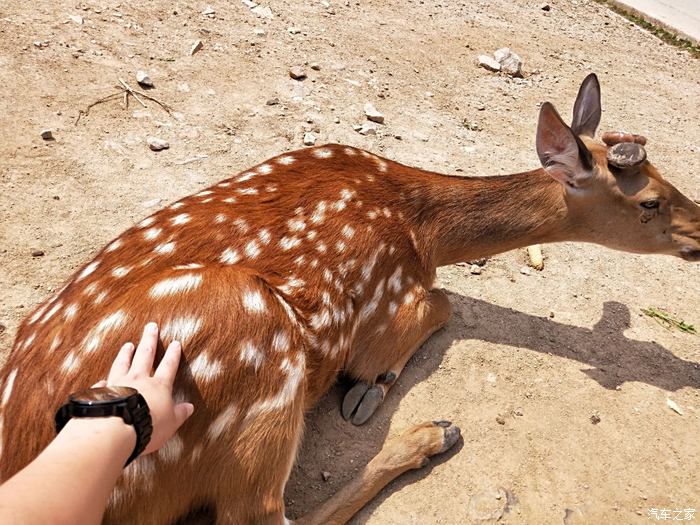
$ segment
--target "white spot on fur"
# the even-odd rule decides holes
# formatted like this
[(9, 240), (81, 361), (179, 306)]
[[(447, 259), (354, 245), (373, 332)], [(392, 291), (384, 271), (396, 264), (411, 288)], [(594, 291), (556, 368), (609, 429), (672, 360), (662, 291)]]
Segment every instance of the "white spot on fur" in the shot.
[(121, 239), (117, 239), (108, 245), (105, 251), (107, 252), (111, 252), (117, 249), (121, 246), (122, 246), (123, 242)]
[(316, 224), (320, 223), (324, 220), (326, 207), (327, 206), (325, 201), (318, 202), (314, 211), (310, 219), (312, 223)]
[(93, 303), (97, 305), (102, 303), (106, 297), (107, 297), (108, 293), (107, 291), (101, 291), (95, 298)]
[(62, 306), (62, 301), (57, 301), (46, 313), (43, 317), (40, 323), (44, 323), (50, 319)]
[(169, 207), (169, 209), (174, 210), (180, 209), (180, 208), (184, 206), (184, 203), (182, 202), (176, 202)]
[(205, 196), (210, 195), (214, 192), (210, 190), (203, 190), (196, 194), (196, 196), (202, 197)]
[(300, 245), (302, 241), (296, 237), (286, 237), (286, 236), (281, 239), (279, 244), (281, 248), (285, 251), (287, 251)]
[(333, 154), (331, 150), (327, 148), (317, 148), (312, 151), (312, 155), (317, 158), (322, 159), (328, 158), (332, 157)]
[(378, 307), (382, 297), (383, 293), (383, 289), (385, 280), (381, 279), (378, 283), (376, 287), (373, 295), (370, 301), (369, 301), (363, 305), (358, 314), (358, 319), (360, 323), (367, 321), (376, 311)]
[(168, 278), (157, 283), (151, 287), (149, 294), (152, 298), (158, 298), (182, 292), (187, 292), (197, 288), (201, 285), (202, 279), (202, 275), (190, 273), (179, 276)]
[(266, 311), (266, 305), (263, 297), (260, 291), (256, 290), (246, 290), (243, 295), (242, 303), (246, 311), (250, 313), (262, 313)]
[(382, 214), (383, 212), (384, 216), (388, 218), (391, 217), (392, 213), (387, 207), (384, 207), (382, 210)]
[(246, 341), (241, 347), (240, 356), (241, 361), (247, 365), (251, 365), (257, 370), (260, 366), (264, 357), (257, 346), (250, 341)]
[(227, 427), (234, 422), (238, 414), (238, 409), (232, 404), (230, 404), (221, 412), (211, 424), (207, 431), (208, 437), (213, 440), (218, 438), (226, 431)]
[(357, 153), (354, 149), (349, 147), (345, 147), (344, 150), (343, 150), (346, 155), (351, 156), (356, 156), (357, 154)]
[(391, 316), (393, 316), (397, 313), (398, 307), (398, 306), (394, 301), (390, 302), (388, 307), (388, 311)]
[(265, 175), (271, 173), (273, 169), (271, 165), (266, 163), (261, 165), (257, 168), (258, 173)]
[(62, 338), (60, 335), (56, 335), (53, 339), (48, 351), (52, 352), (54, 351), (60, 346), (62, 342)]
[(14, 368), (8, 375), (6, 379), (2, 397), (1, 407), (4, 408), (7, 404), (11, 395), (16, 377), (18, 372), (18, 368)]
[(285, 155), (277, 159), (277, 162), (282, 165), (289, 165), (295, 162), (296, 160), (293, 156), (289, 155)]
[(67, 356), (63, 362), (61, 366), (63, 372), (68, 373), (74, 371), (78, 366), (80, 362), (80, 357), (76, 356), (74, 352), (70, 352)]
[(220, 360), (210, 360), (206, 352), (203, 352), (195, 358), (190, 364), (190, 371), (195, 382), (210, 382), (220, 375), (222, 371), (222, 365)]
[(29, 336), (28, 336), (22, 344), (21, 346), (23, 350), (24, 349), (28, 348), (33, 342), (37, 334), (33, 333)]
[(218, 224), (225, 222), (227, 219), (226, 215), (222, 214), (217, 214), (215, 218), (214, 222)]
[(114, 269), (111, 272), (114, 277), (119, 278), (123, 277), (129, 273), (131, 269), (131, 267), (118, 267)]
[(236, 203), (237, 201), (237, 199), (236, 198), (231, 196), (231, 197), (224, 198), (222, 201), (226, 203)]
[(272, 349), (278, 352), (283, 353), (289, 350), (290, 341), (289, 336), (286, 331), (279, 330), (274, 333), (272, 344)]
[(71, 321), (75, 316), (78, 310), (78, 305), (75, 303), (71, 303), (73, 304), (68, 305), (64, 311), (63, 316), (66, 321)]
[(181, 214), (174, 216), (176, 217), (171, 218), (171, 224), (174, 225), (179, 225), (184, 224), (190, 221), (190, 215), (186, 213)]
[(50, 303), (48, 302), (47, 302), (38, 309), (32, 316), (29, 321), (30, 325), (36, 322), (43, 314), (46, 310)]
[(285, 373), (287, 377), (280, 391), (274, 396), (270, 398), (252, 405), (246, 417), (246, 421), (260, 414), (282, 409), (293, 402), (296, 397), (298, 388), (304, 376), (304, 370), (305, 366), (303, 354), (297, 354), (297, 364), (293, 365), (289, 358), (284, 358), (280, 366), (281, 371)]
[(174, 271), (175, 270), (185, 270), (200, 269), (204, 267), (204, 265), (199, 263), (187, 263), (189, 264), (177, 265), (173, 266)]
[(254, 195), (258, 194), (258, 189), (253, 187), (248, 187), (250, 188), (243, 188), (236, 190), (238, 194), (245, 195)]
[(174, 318), (163, 325), (160, 331), (160, 335), (163, 340), (167, 339), (180, 341), (183, 345), (193, 337), (196, 335), (202, 324), (201, 319), (189, 316), (184, 316), (182, 317)]
[(183, 453), (184, 448), (184, 444), (182, 439), (179, 435), (175, 434), (158, 450), (158, 456), (160, 460), (166, 463), (172, 463), (177, 461)]
[(325, 243), (323, 242), (319, 242), (316, 246), (316, 250), (321, 253), (325, 253), (327, 251), (327, 247)]
[(125, 478), (126, 486), (138, 485), (147, 490), (152, 489), (154, 481), (153, 481), (156, 471), (155, 459), (150, 455), (146, 456), (141, 456), (136, 459), (128, 466), (123, 471), (123, 477)]
[(299, 266), (303, 264), (305, 260), (305, 256), (303, 255), (299, 255), (294, 261), (295, 265)]
[(347, 224), (343, 227), (342, 231), (342, 235), (348, 239), (352, 238), (355, 232), (354, 228), (348, 224)]
[(152, 225), (155, 221), (155, 218), (151, 216), (141, 221), (138, 225), (139, 228), (145, 228)]
[(154, 227), (147, 230), (143, 233), (143, 236), (145, 240), (153, 240), (155, 239), (161, 234), (162, 230), (161, 228)]
[(125, 312), (119, 310), (104, 318), (89, 332), (84, 341), (85, 348), (85, 352), (90, 353), (94, 352), (100, 346), (102, 337), (109, 331), (121, 328), (124, 325), (128, 318)]
[(346, 246), (346, 244), (342, 241), (338, 241), (336, 244), (336, 249), (339, 253), (345, 250)]
[(223, 252), (220, 257), (220, 261), (226, 264), (235, 264), (240, 261), (240, 257), (237, 250), (230, 248), (226, 248)]
[(313, 240), (315, 239), (317, 235), (317, 231), (313, 230), (312, 230), (308, 232), (307, 232), (306, 236), (308, 240)]
[(278, 186), (273, 184), (267, 184), (265, 187), (265, 191), (269, 193), (275, 192), (278, 190)]
[(247, 232), (249, 228), (247, 223), (244, 219), (240, 218), (238, 218), (233, 221), (233, 223), (236, 227), (241, 233), (247, 233)]
[(239, 183), (244, 182), (249, 180), (255, 176), (255, 173), (251, 172), (246, 172), (239, 176), (234, 180)]
[(263, 229), (259, 232), (258, 236), (262, 244), (266, 245), (269, 244), (269, 243), (271, 239), (271, 235), (268, 229)]
[(153, 251), (159, 254), (169, 254), (174, 252), (175, 246), (177, 244), (173, 241), (169, 242), (157, 245)]
[(217, 187), (224, 187), (222, 188), (228, 187), (232, 184), (231, 183), (227, 181), (223, 182), (222, 182), (218, 184), (217, 183)]
[(83, 292), (84, 295), (91, 296), (95, 294), (97, 290), (98, 285), (97, 282), (93, 282), (86, 286), (86, 287)]
[(317, 331), (321, 329), (326, 328), (331, 325), (331, 318), (330, 311), (326, 308), (322, 308), (321, 310), (313, 314), (310, 319), (310, 324), (313, 329)]
[(397, 266), (397, 267), (389, 279), (387, 284), (388, 290), (389, 290), (396, 294), (400, 292), (402, 287), (401, 284), (402, 266)]
[(258, 245), (257, 241), (253, 239), (246, 244), (245, 251), (246, 255), (250, 258), (255, 258), (259, 255), (260, 251), (259, 245)]
[(371, 210), (367, 212), (367, 217), (372, 220), (376, 219), (378, 215), (376, 211), (372, 210)]
[(339, 200), (333, 204), (333, 209), (338, 212), (342, 211), (347, 206), (346, 201), (342, 200)]
[(287, 222), (288, 227), (290, 231), (296, 232), (300, 232), (305, 230), (306, 226), (306, 224), (304, 220), (300, 219), (289, 219)]
[(84, 268), (77, 278), (76, 281), (77, 282), (81, 280), (89, 275), (95, 271), (95, 269), (100, 265), (99, 261), (93, 261)]

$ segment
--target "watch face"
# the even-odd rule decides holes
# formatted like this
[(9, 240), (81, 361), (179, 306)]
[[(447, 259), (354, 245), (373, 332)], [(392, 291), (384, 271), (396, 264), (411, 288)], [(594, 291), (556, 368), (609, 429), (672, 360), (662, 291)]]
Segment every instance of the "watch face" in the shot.
[(70, 400), (77, 403), (93, 405), (95, 404), (108, 403), (124, 400), (129, 397), (138, 393), (135, 389), (128, 387), (110, 386), (112, 387), (91, 388), (79, 391), (70, 395)]

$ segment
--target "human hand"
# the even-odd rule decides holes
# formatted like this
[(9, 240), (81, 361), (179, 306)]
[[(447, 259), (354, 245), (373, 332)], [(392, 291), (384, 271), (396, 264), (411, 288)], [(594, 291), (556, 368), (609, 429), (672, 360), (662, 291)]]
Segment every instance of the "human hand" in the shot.
[(113, 363), (107, 381), (101, 381), (94, 386), (125, 386), (135, 388), (145, 399), (149, 407), (152, 420), (153, 430), (149, 444), (141, 455), (146, 455), (159, 449), (178, 429), (194, 411), (194, 406), (190, 403), (174, 403), (172, 392), (174, 379), (177, 371), (181, 355), (181, 344), (174, 340), (168, 347), (155, 372), (151, 376), (158, 339), (158, 326), (154, 323), (148, 323), (145, 328), (137, 349), (131, 342), (124, 344)]

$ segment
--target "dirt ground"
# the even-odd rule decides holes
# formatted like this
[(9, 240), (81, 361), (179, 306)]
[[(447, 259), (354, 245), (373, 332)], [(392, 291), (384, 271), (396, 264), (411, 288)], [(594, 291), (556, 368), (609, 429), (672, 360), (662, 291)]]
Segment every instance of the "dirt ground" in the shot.
[[(548, 99), (569, 116), (579, 83), (589, 71), (598, 73), (603, 89), (603, 129), (626, 129), (649, 137), (648, 156), (685, 194), (697, 199), (700, 168), (700, 61), (659, 41), (593, 1), (553, 0), (547, 13), (539, 1), (271, 1), (272, 20), (259, 18), (241, 2), (214, 0), (64, 2), (4, 0), (0, 10), (0, 351), (6, 356), (21, 318), (54, 290), (109, 239), (162, 206), (280, 152), (301, 147), (305, 129), (315, 130), (321, 142), (350, 143), (407, 164), (443, 172), (483, 175), (520, 171), (538, 166), (533, 143), (538, 103)], [(665, 308), (688, 322), (700, 325), (700, 267), (667, 257), (620, 254), (594, 245), (545, 245), (546, 268), (525, 276), (523, 250), (489, 259), (481, 275), (471, 275), (467, 265), (441, 268), (438, 285), (450, 291), (455, 317), (416, 354), (381, 409), (366, 426), (355, 427), (341, 420), (338, 407), (346, 386), (338, 386), (308, 417), (304, 443), (287, 489), (288, 516), (299, 516), (330, 495), (377, 452), (386, 438), (421, 420), (448, 418), (461, 427), (465, 441), (430, 466), (394, 481), (351, 522), (357, 524), (457, 524), (495, 521), (486, 514), (505, 507), (500, 524), (650, 523), (649, 508), (700, 509), (700, 337), (665, 329), (639, 311), (648, 305)], [(175, 108), (171, 116), (149, 101), (145, 110), (132, 100), (128, 110), (120, 98), (96, 106), (76, 124), (79, 109), (115, 91), (119, 76), (135, 85), (134, 73), (146, 69), (156, 86), (148, 93)], [(478, 68), (476, 56), (508, 45), (524, 59), (525, 79), (515, 80)], [(363, 106), (369, 100), (387, 117), (375, 136), (361, 136), (351, 126), (364, 122)], [(154, 154), (144, 142), (148, 135), (167, 139), (171, 149)], [(307, 80), (290, 80), (289, 66), (306, 64)], [(55, 141), (43, 141), (40, 132), (51, 127)], [(667, 397), (678, 403), (683, 416), (667, 407)], [(190, 48), (197, 39), (204, 47), (191, 57)]]

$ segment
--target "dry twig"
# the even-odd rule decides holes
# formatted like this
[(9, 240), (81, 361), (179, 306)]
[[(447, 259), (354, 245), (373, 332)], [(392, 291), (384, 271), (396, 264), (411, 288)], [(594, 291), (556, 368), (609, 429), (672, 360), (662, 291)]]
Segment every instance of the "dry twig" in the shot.
[(129, 108), (129, 95), (133, 96), (142, 107), (147, 108), (146, 104), (144, 102), (140, 97), (147, 99), (156, 103), (165, 111), (170, 115), (172, 115), (173, 111), (172, 107), (145, 93), (131, 88), (121, 77), (119, 80), (121, 87), (120, 91), (101, 98), (87, 106), (85, 110), (79, 110), (79, 114), (75, 122), (76, 126), (82, 116), (87, 116), (91, 108), (99, 104), (106, 102), (115, 98), (123, 96), (124, 100), (125, 108)]

